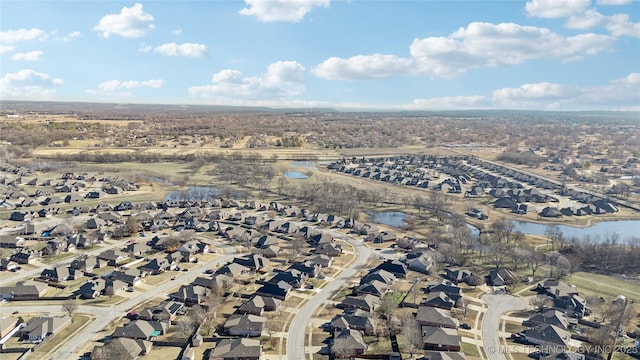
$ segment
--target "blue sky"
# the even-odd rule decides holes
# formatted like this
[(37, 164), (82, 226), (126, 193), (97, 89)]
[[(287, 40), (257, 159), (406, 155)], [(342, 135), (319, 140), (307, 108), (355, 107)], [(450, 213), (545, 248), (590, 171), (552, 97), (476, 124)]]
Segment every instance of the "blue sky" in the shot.
[(106, 102), (194, 104), (288, 107), (324, 107), (377, 110), (509, 109), (560, 110), (640, 110), (640, 2), (631, 0), (429, 1), (244, 0), (230, 1), (43, 1), (3, 0), (0, 4), (0, 99)]

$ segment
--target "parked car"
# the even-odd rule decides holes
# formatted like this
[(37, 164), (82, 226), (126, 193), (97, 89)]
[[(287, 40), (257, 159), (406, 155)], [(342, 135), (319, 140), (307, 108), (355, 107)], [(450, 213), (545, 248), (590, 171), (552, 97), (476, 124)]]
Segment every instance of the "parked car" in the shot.
[(471, 325), (467, 323), (464, 323), (460, 325), (460, 328), (467, 330), (471, 330), (472, 329)]

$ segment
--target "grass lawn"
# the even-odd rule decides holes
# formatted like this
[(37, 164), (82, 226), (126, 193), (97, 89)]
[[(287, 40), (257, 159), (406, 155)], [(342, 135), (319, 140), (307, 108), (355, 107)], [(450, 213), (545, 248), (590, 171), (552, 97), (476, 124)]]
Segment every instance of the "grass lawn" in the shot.
[(157, 360), (176, 359), (182, 349), (178, 347), (163, 347), (157, 346), (152, 348), (152, 350), (146, 355), (144, 357), (145, 360)]
[(517, 333), (523, 331), (527, 329), (528, 328), (521, 325), (522, 324), (518, 324), (511, 322), (507, 321), (505, 324), (505, 331), (509, 333)]
[(598, 294), (610, 298), (614, 298), (619, 295), (624, 295), (627, 299), (631, 299), (637, 302), (640, 302), (640, 283), (629, 280), (624, 280), (616, 277), (598, 274), (581, 272), (578, 272), (563, 279), (566, 283), (575, 285), (581, 293), (592, 294)]
[(470, 356), (476, 357), (480, 357), (480, 354), (476, 345), (470, 343), (462, 342), (461, 345), (461, 350), (465, 355)]

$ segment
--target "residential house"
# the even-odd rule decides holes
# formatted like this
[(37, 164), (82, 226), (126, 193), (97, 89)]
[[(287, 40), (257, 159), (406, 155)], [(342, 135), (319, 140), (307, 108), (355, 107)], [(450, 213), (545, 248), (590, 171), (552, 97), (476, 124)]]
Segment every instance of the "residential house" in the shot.
[(347, 355), (350, 357), (363, 354), (367, 350), (368, 346), (364, 339), (363, 334), (359, 330), (351, 329), (342, 329), (334, 332), (333, 337), (333, 344), (336, 344), (337, 342), (341, 342), (341, 348), (339, 352), (332, 347), (332, 353), (336, 354), (336, 357)]
[(171, 270), (176, 268), (175, 262), (171, 263), (165, 258), (156, 258), (151, 260), (147, 263), (138, 267), (139, 271), (144, 271), (152, 275), (156, 275), (168, 270)]
[(272, 297), (284, 301), (288, 296), (293, 287), (287, 283), (283, 281), (279, 281), (278, 283), (266, 283), (254, 293), (257, 295)]
[(130, 254), (130, 256), (140, 256), (151, 250), (151, 247), (144, 243), (139, 242), (135, 242), (128, 245), (124, 250), (126, 252)]
[(468, 277), (472, 275), (472, 272), (468, 270), (464, 270), (460, 269), (456, 270), (453, 270), (449, 268), (444, 268), (445, 278), (446, 278), (457, 284), (458, 283), (462, 283), (460, 282), (466, 283)]
[(357, 289), (357, 294), (360, 295), (367, 294), (371, 294), (376, 296), (381, 297), (388, 291), (389, 287), (386, 283), (376, 280), (371, 280), (370, 282), (360, 285)]
[(428, 293), (437, 292), (443, 292), (449, 296), (453, 300), (457, 302), (462, 296), (461, 288), (449, 280), (444, 279), (438, 282), (432, 283), (427, 285), (427, 289)]
[(336, 330), (347, 329), (351, 329), (363, 331), (366, 335), (372, 335), (374, 330), (374, 325), (372, 322), (370, 313), (360, 309), (345, 309), (343, 313), (335, 316), (330, 323), (331, 329)]
[(169, 296), (172, 300), (181, 302), (187, 305), (192, 305), (199, 304), (205, 300), (203, 299), (207, 296), (208, 292), (206, 287), (195, 285), (182, 285), (178, 291), (173, 293), (169, 294)]
[(368, 274), (362, 278), (360, 284), (368, 283), (374, 280), (380, 281), (388, 285), (390, 285), (398, 279), (391, 273), (385, 270), (379, 269), (374, 269)]
[(182, 310), (184, 306), (183, 304), (175, 301), (166, 301), (154, 307), (146, 307), (141, 311), (140, 311), (138, 319), (142, 320), (153, 321), (172, 321), (178, 314)]
[(326, 256), (334, 257), (338, 256), (342, 253), (342, 249), (341, 245), (337, 245), (333, 243), (320, 243), (322, 244), (318, 244), (315, 248), (314, 253), (318, 255), (328, 255)]
[(219, 341), (209, 355), (209, 360), (259, 360), (262, 353), (262, 347), (260, 341), (261, 340), (244, 338), (237, 338), (233, 339), (223, 339)]
[(0, 237), (0, 247), (5, 248), (15, 248), (24, 247), (25, 245), (25, 239), (21, 237), (11, 236), (8, 236), (4, 237)]
[(140, 285), (143, 281), (139, 275), (139, 271), (135, 269), (130, 269), (126, 271), (115, 271), (111, 272), (109, 276), (111, 280), (119, 280), (123, 282), (132, 287)]
[(323, 268), (328, 268), (332, 266), (333, 264), (333, 257), (328, 256), (323, 254), (318, 254), (308, 258), (307, 261), (308, 262), (312, 264), (319, 265)]
[(0, 260), (0, 269), (4, 271), (14, 271), (18, 268), (18, 264), (14, 261), (9, 258), (3, 258), (1, 259)]
[(434, 292), (428, 293), (426, 298), (421, 301), (420, 305), (450, 310), (456, 306), (456, 301), (449, 297), (446, 293), (440, 291), (438, 292)]
[(236, 314), (230, 316), (224, 324), (223, 328), (226, 333), (233, 336), (256, 337), (261, 336), (264, 325), (267, 319), (263, 317), (250, 314), (240, 315), (241, 314)]
[(242, 275), (246, 274), (250, 272), (250, 269), (244, 266), (234, 262), (232, 262), (222, 267), (215, 272), (216, 274), (220, 274), (228, 276), (232, 278), (235, 278)]
[(39, 278), (48, 281), (61, 283), (66, 281), (72, 279), (73, 277), (70, 271), (74, 271), (74, 269), (70, 269), (65, 266), (58, 266), (51, 269), (46, 269), (42, 271)]
[(39, 298), (45, 295), (47, 288), (47, 284), (40, 282), (31, 281), (27, 281), (16, 284), (16, 286), (0, 287), (0, 298), (9, 300), (14, 299), (30, 299)]
[(542, 326), (546, 324), (550, 324), (566, 330), (578, 323), (575, 318), (568, 318), (565, 314), (557, 310), (550, 309), (540, 313), (536, 313), (531, 315), (528, 320), (523, 321), (523, 326)]
[(19, 264), (31, 264), (35, 263), (37, 259), (37, 255), (34, 251), (30, 250), (23, 250), (12, 254), (10, 257), (11, 260), (14, 261)]
[(123, 325), (125, 326), (120, 326), (115, 329), (111, 336), (114, 338), (118, 338), (122, 337), (132, 339), (137, 339), (151, 341), (161, 335), (163, 331), (157, 329), (152, 325), (150, 321), (144, 320), (136, 320)]
[(107, 344), (100, 346), (95, 346), (92, 351), (92, 358), (109, 358), (114, 354), (118, 354), (118, 360), (134, 360), (149, 353), (153, 345), (151, 341), (131, 339), (125, 337), (121, 337), (110, 340)]
[(258, 295), (253, 295), (250, 299), (240, 306), (236, 312), (240, 314), (249, 314), (261, 316), (264, 311), (276, 311), (281, 304), (281, 300), (277, 299), (277, 298)]
[(72, 261), (69, 267), (76, 270), (81, 271), (88, 273), (92, 272), (96, 268), (100, 268), (102, 264), (101, 260), (94, 256), (83, 256)]
[(416, 321), (420, 326), (443, 327), (457, 329), (459, 325), (459, 321), (451, 316), (451, 312), (447, 310), (439, 308), (433, 307), (421, 306), (415, 315)]
[(553, 307), (564, 312), (569, 316), (579, 318), (590, 314), (591, 310), (587, 306), (586, 299), (578, 295), (572, 295), (553, 299)]
[(41, 341), (50, 336), (61, 331), (66, 327), (71, 324), (71, 318), (66, 315), (59, 317), (36, 317), (29, 320), (26, 324), (18, 333), (18, 337), (32, 341)]
[(374, 295), (368, 294), (352, 296), (346, 296), (341, 303), (342, 308), (347, 309), (351, 308), (364, 310), (370, 312), (374, 311), (380, 303), (380, 298)]
[(575, 295), (579, 295), (579, 291), (576, 287), (557, 280), (548, 279), (543, 282), (537, 284), (536, 289), (539, 293), (545, 294), (553, 298), (558, 298), (567, 297)]
[(120, 263), (129, 258), (129, 254), (125, 252), (115, 249), (110, 249), (100, 253), (97, 257), (98, 259), (106, 261), (109, 266), (118, 266)]
[(269, 266), (270, 262), (267, 258), (256, 254), (251, 254), (240, 257), (233, 258), (233, 263), (239, 264), (253, 271), (265, 271), (268, 266)]
[(444, 327), (421, 326), (423, 345), (423, 350), (446, 351), (452, 351), (457, 352), (461, 350), (461, 336), (458, 335), (456, 329)]
[(219, 274), (209, 277), (196, 277), (192, 283), (194, 285), (202, 286), (211, 289), (222, 289), (227, 288), (232, 284), (233, 280), (231, 277), (223, 274)]
[(514, 284), (517, 280), (517, 277), (508, 269), (501, 268), (499, 269), (493, 269), (489, 272), (488, 279), (489, 285), (496, 286), (501, 286)]
[(570, 332), (554, 325), (547, 324), (540, 326), (536, 326), (525, 331), (525, 336), (527, 341), (536, 345), (544, 347), (546, 353), (559, 353), (564, 351), (568, 348), (571, 337)]
[(392, 274), (398, 278), (406, 278), (408, 274), (407, 266), (403, 263), (397, 260), (386, 260), (375, 268), (387, 271)]

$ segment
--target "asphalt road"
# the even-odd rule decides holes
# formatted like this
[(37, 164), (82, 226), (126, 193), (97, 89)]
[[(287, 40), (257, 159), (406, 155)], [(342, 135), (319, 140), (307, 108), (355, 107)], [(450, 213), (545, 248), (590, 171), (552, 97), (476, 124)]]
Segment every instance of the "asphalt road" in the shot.
[(486, 294), (482, 299), (488, 304), (488, 309), (483, 318), (482, 325), (482, 336), (483, 346), (489, 360), (506, 360), (504, 353), (504, 349), (500, 344), (500, 338), (499, 334), (500, 326), (500, 318), (503, 313), (510, 311), (526, 309), (527, 303), (521, 298), (510, 295), (502, 294)]
[[(341, 272), (337, 278), (329, 283), (302, 307), (295, 316), (289, 328), (287, 338), (287, 359), (307, 359), (305, 343), (307, 336), (306, 329), (315, 311), (321, 306), (323, 302), (331, 297), (335, 292), (339, 290), (344, 283), (352, 278), (361, 267), (366, 264), (371, 254), (376, 253), (364, 245), (362, 241), (354, 240), (342, 234), (336, 232), (332, 232), (332, 236), (345, 240), (354, 246), (357, 252), (357, 259)], [(311, 354), (307, 357), (311, 358)]]
[[(194, 268), (187, 272), (180, 272), (176, 279), (160, 284), (145, 292), (121, 303), (110, 307), (98, 306), (80, 306), (78, 313), (86, 313), (96, 315), (97, 318), (81, 331), (80, 335), (72, 337), (64, 344), (52, 355), (51, 359), (55, 360), (78, 359), (81, 354), (77, 353), (77, 350), (93, 338), (94, 334), (99, 332), (109, 324), (113, 319), (124, 317), (131, 309), (144, 302), (154, 297), (164, 295), (168, 293), (170, 289), (181, 285), (190, 283), (194, 278), (203, 273), (208, 269), (221, 263), (225, 263), (235, 256), (236, 252), (235, 248), (228, 246), (221, 246), (225, 253), (224, 255), (214, 261), (202, 263), (199, 267)], [(11, 311), (18, 307), (20, 312), (49, 313), (53, 314), (62, 312), (61, 304), (45, 306), (40, 305), (30, 306), (24, 305), (17, 302), (7, 302), (2, 307), (2, 312)]]

